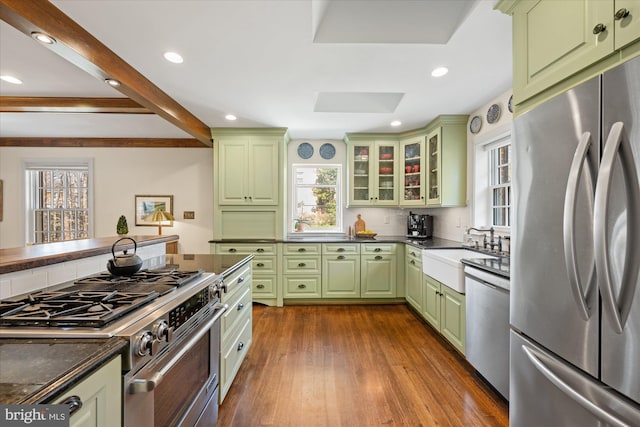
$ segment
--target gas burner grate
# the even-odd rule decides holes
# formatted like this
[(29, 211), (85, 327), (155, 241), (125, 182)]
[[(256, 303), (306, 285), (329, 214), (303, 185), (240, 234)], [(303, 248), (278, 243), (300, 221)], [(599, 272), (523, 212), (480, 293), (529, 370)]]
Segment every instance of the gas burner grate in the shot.
[(80, 290), (71, 292), (63, 291), (43, 291), (28, 295), (19, 300), (8, 300), (0, 301), (0, 325), (7, 326), (17, 325), (22, 326), (78, 326), (98, 328), (115, 319), (145, 304), (159, 296), (158, 292), (149, 292), (93, 291)]
[(187, 271), (182, 271), (174, 269), (158, 269), (156, 270), (142, 270), (131, 276), (114, 276), (107, 272), (84, 278), (74, 281), (75, 284), (99, 285), (122, 284), (155, 283), (168, 285), (179, 287), (187, 283), (203, 274), (203, 270)]

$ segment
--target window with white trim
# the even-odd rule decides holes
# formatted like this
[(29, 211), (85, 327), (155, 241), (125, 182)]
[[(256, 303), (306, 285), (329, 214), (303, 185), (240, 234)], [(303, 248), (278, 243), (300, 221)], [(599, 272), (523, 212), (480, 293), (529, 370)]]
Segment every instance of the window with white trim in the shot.
[(511, 217), (512, 191), (511, 186), (512, 164), (511, 138), (509, 134), (504, 134), (495, 139), (475, 144), (475, 153), (473, 222), (474, 226), (500, 228), (508, 231), (511, 225)]
[(511, 146), (510, 141), (503, 145), (493, 148), (489, 151), (490, 167), (490, 183), (489, 183), (491, 194), (491, 217), (492, 221), (491, 225), (495, 227), (510, 227), (511, 224), (510, 219), (512, 197), (511, 196)]
[(294, 232), (317, 233), (343, 232), (342, 218), (341, 197), (342, 166), (338, 164), (293, 164), (292, 169), (293, 188), (292, 207), (292, 214), (293, 222), (290, 231)]
[(92, 237), (91, 200), (91, 162), (87, 160), (59, 162), (61, 161), (42, 162), (38, 161), (25, 163), (27, 242), (35, 244), (79, 239)]

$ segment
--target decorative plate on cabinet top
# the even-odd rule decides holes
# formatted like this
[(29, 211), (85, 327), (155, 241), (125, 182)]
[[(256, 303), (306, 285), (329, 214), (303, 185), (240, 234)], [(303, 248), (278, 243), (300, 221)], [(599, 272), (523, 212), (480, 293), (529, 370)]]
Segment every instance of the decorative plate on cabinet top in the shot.
[(513, 95), (511, 95), (508, 101), (508, 108), (509, 112), (513, 113), (513, 104), (512, 106), (513, 99)]
[(481, 117), (476, 115), (472, 119), (469, 126), (471, 133), (476, 134), (479, 132), (482, 126), (482, 121)]
[(297, 153), (300, 158), (304, 159), (308, 159), (312, 157), (314, 152), (314, 148), (313, 147), (310, 143), (306, 142), (304, 142), (299, 145), (297, 149)]
[(324, 159), (328, 160), (333, 158), (336, 154), (336, 150), (334, 145), (330, 143), (326, 143), (320, 146), (319, 150), (320, 156)]
[(501, 110), (498, 104), (494, 104), (489, 107), (489, 108), (487, 112), (487, 122), (490, 124), (496, 123), (499, 119), (500, 118)]

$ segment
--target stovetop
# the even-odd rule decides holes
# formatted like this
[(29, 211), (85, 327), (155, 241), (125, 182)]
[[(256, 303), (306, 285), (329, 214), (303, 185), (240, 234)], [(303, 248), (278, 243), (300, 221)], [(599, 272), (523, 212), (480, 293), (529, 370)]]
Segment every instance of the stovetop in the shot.
[(106, 272), (80, 279), (69, 285), (53, 291), (45, 290), (14, 297), (0, 301), (0, 326), (55, 327), (78, 327), (101, 328), (108, 324), (193, 281), (202, 275), (203, 270), (189, 271), (181, 271), (173, 269), (162, 269), (158, 270), (143, 270), (130, 277), (113, 276)]

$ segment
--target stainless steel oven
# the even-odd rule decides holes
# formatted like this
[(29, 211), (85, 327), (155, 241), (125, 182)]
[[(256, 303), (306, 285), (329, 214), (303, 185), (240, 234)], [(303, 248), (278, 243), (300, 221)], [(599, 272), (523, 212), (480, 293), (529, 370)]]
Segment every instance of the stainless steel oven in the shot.
[(137, 427), (152, 426), (215, 426), (217, 419), (218, 400), (220, 321), (224, 308), (220, 308), (212, 315), (206, 311), (191, 323), (179, 338), (173, 341), (160, 356), (154, 359), (137, 372), (131, 372), (124, 376), (124, 425)]

